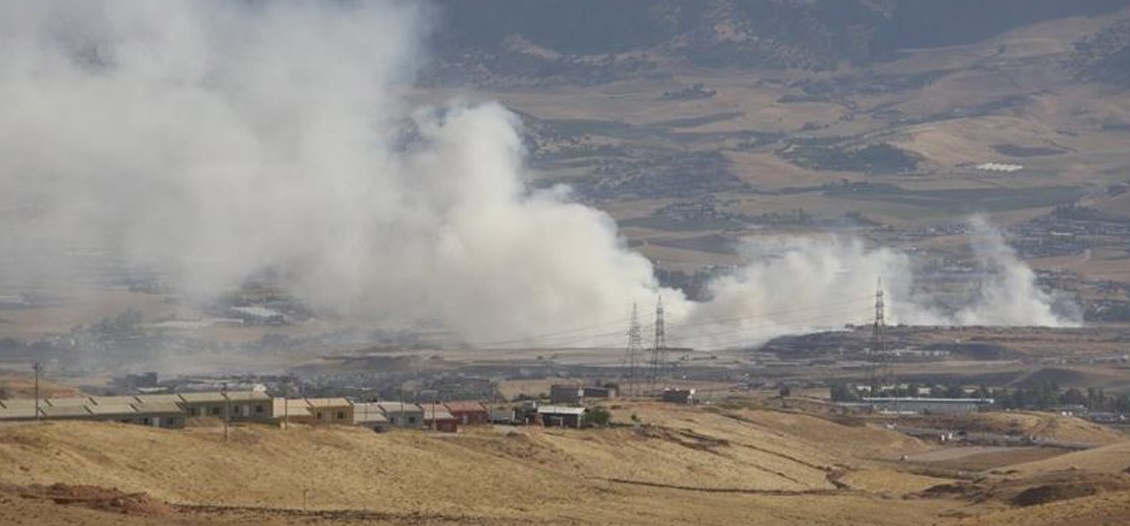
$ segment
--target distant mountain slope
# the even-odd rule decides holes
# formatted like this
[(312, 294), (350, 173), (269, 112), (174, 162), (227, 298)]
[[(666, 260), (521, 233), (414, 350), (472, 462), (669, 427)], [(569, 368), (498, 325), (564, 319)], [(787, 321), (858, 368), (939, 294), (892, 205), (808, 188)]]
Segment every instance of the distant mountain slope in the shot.
[[(701, 67), (792, 68), (827, 70), (844, 63), (862, 65), (903, 49), (959, 45), (978, 42), (1018, 27), (1065, 17), (1099, 15), (1130, 6), (1130, 0), (952, 0), (942, 2), (926, 0), (618, 0), (572, 0), (566, 3), (547, 0), (435, 0), (437, 15), (434, 45), (445, 65), (467, 67), (473, 64), (501, 75), (551, 75), (564, 68), (613, 66), (617, 55), (639, 53), (644, 64), (659, 57)], [(581, 57), (602, 57), (602, 61), (585, 60)]]
[(1095, 16), (1115, 11), (1130, 4), (1124, 0), (949, 0), (942, 1), (920, 0), (900, 0), (890, 16), (878, 29), (872, 43), (873, 54), (877, 55), (909, 48), (924, 48), (972, 44), (1023, 26), (1073, 16)]
[(1093, 37), (1084, 39), (1077, 43), (1071, 62), (1080, 76), (1087, 80), (1102, 82), (1130, 87), (1130, 17), (1109, 25)]

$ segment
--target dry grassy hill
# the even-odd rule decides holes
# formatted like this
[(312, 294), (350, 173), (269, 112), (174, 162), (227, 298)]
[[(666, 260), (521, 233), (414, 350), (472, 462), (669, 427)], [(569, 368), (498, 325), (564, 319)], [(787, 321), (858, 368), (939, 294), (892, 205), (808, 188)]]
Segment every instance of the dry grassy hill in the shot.
[(1015, 436), (1029, 436), (1041, 440), (1069, 443), (1100, 445), (1120, 444), (1126, 441), (1127, 436), (1108, 427), (1086, 421), (1080, 418), (1045, 413), (1016, 411), (1018, 412), (993, 412), (956, 417), (944, 416), (929, 417), (911, 420), (912, 424), (941, 429), (951, 428), (961, 428), (970, 432), (991, 433)]
[(377, 435), (360, 429), (250, 426), (235, 428), (228, 442), (218, 427), (163, 430), (115, 424), (69, 422), (16, 425), (0, 428), (0, 505), (24, 524), (78, 523), (101, 524), (153, 521), (194, 523), (459, 524), (884, 524), (939, 523), (975, 515), (1006, 521), (1063, 499), (1091, 499), (1094, 517), (1114, 511), (1110, 502), (1130, 488), (1130, 476), (1123, 474), (1127, 443), (951, 478), (923, 472), (920, 464), (897, 461), (900, 456), (927, 453), (938, 447), (859, 420), (756, 408), (675, 407), (648, 402), (613, 405), (616, 422), (629, 422), (633, 414), (642, 425), (585, 431), (533, 428), (470, 428), (455, 436), (400, 431)]
[[(33, 376), (28, 374), (6, 371), (0, 371), (0, 399), (9, 398), (33, 398), (35, 391), (35, 381)], [(44, 398), (57, 397), (61, 398), (83, 396), (82, 392), (72, 387), (42, 378), (39, 383), (40, 396)]]
[[(648, 427), (579, 431), (527, 428), (508, 430), (473, 429), (452, 437), (400, 431), (381, 435), (355, 429), (240, 427), (226, 444), (219, 429), (206, 427), (175, 431), (96, 423), (51, 423), (0, 428), (0, 483), (11, 493), (60, 482), (148, 494), (149, 498), (174, 504), (172, 513), (217, 519), (232, 510), (203, 510), (184, 506), (200, 505), (250, 508), (241, 512), (274, 517), (282, 510), (302, 510), (304, 494), (309, 509), (379, 514), (387, 523), (446, 522), (475, 524), (546, 523), (726, 524), (738, 519), (766, 524), (864, 523), (884, 505), (879, 495), (845, 486), (838, 479), (845, 472), (867, 464), (870, 453), (918, 449), (923, 444), (879, 428), (843, 426), (814, 417), (754, 411), (720, 414), (690, 410), (668, 410), (647, 405), (632, 409)], [(944, 503), (920, 502), (886, 514), (878, 523), (899, 524), (933, 515)], [(74, 510), (28, 504), (27, 512), (61, 520)], [(843, 435), (837, 448), (820, 448), (820, 436)], [(745, 517), (751, 508), (758, 510), (757, 518)]]

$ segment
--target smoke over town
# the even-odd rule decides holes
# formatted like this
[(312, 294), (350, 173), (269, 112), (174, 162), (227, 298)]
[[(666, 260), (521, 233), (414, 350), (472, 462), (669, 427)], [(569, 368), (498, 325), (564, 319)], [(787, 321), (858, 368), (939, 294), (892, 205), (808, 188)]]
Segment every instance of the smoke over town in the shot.
[[(268, 269), (283, 274), (293, 293), (322, 308), (379, 323), (436, 323), (472, 342), (536, 336), (555, 326), (588, 327), (626, 319), (630, 303), (637, 302), (645, 313), (661, 294), (671, 323), (686, 323), (685, 343), (721, 346), (819, 327), (865, 321), (877, 281), (883, 279), (892, 321), (913, 323), (1032, 325), (1073, 325), (1079, 320), (1052, 312), (1053, 298), (1036, 286), (1035, 276), (988, 226), (979, 225), (972, 246), (983, 267), (995, 270), (983, 278), (979, 300), (947, 312), (915, 295), (911, 257), (850, 239), (750, 241), (746, 254), (753, 263), (711, 283), (712, 301), (700, 304), (658, 284), (649, 260), (628, 249), (611, 216), (571, 200), (567, 188), (530, 189), (517, 117), (498, 104), (457, 102), (438, 108), (413, 107), (400, 95), (421, 59), (427, 29), (424, 10), (413, 2), (351, 2), (347, 3), (136, 1), (70, 3), (9, 2), (0, 8), (0, 98), (7, 108), (0, 129), (0, 205), (35, 211), (3, 228), (4, 251), (26, 255), (48, 246), (100, 246), (113, 251), (130, 264), (158, 269), (180, 288), (205, 297), (239, 285), (248, 275)], [(5, 280), (63, 279), (72, 269), (9, 257), (0, 269)], [(619, 345), (622, 335), (600, 342)]]

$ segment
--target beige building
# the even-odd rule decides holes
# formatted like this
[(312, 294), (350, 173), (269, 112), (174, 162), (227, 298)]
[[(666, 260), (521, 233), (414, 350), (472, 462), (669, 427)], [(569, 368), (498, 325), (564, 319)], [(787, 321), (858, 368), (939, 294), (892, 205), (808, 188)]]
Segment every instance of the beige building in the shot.
[(354, 409), (353, 404), (344, 398), (307, 398), (305, 399), (312, 417), (311, 422), (321, 424), (335, 424), (352, 425), (354, 422)]
[(310, 406), (302, 399), (273, 398), (272, 403), (272, 411), (275, 420), (279, 422), (300, 423), (308, 424), (312, 423), (313, 417), (310, 411)]
[(228, 400), (222, 392), (194, 392), (190, 393), (182, 393), (178, 395), (180, 399), (179, 405), (184, 409), (188, 418), (210, 417), (223, 419), (228, 408)]
[(388, 420), (390, 425), (394, 427), (419, 428), (423, 426), (424, 417), (424, 413), (420, 406), (415, 404), (398, 402), (378, 402), (378, 407)]
[(147, 403), (141, 403), (133, 405), (136, 412), (131, 423), (148, 426), (166, 428), (181, 428), (185, 427), (186, 412), (180, 405), (173, 402), (165, 402), (155, 401)]
[[(82, 420), (109, 421), (165, 428), (182, 428), (185, 422), (184, 411), (177, 403), (164, 401), (144, 403), (135, 397), (93, 397), (44, 400), (40, 401), (39, 417), (43, 419), (58, 420)], [(34, 399), (6, 400), (0, 404), (0, 421), (22, 421), (35, 420), (36, 416)]]
[(74, 398), (51, 398), (41, 401), (41, 406), (58, 407), (84, 407), (92, 403), (91, 399), (86, 397), (76, 397)]
[[(178, 395), (157, 395), (161, 396), (174, 396), (180, 399), (159, 398), (160, 401), (173, 401), (183, 407), (187, 417), (191, 418), (206, 417), (222, 419), (226, 417), (231, 421), (268, 421), (272, 419), (273, 407), (272, 398), (263, 391), (230, 391), (228, 392), (198, 392), (182, 393)], [(151, 398), (156, 398), (139, 395), (138, 399)]]
[(353, 421), (354, 425), (368, 428), (377, 431), (385, 431), (389, 425), (389, 421), (379, 408), (377, 403), (370, 402), (366, 403), (353, 403), (354, 418)]
[(226, 393), (229, 403), (230, 413), (232, 421), (267, 421), (272, 419), (273, 407), (272, 399), (267, 393), (260, 391), (235, 391)]

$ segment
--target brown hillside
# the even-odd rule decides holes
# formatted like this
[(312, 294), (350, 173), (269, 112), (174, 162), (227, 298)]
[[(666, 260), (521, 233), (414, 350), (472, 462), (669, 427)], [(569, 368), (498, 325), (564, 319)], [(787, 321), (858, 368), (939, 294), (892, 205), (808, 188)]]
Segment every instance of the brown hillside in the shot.
[[(34, 394), (34, 376), (27, 374), (2, 371), (0, 375), (0, 399), (13, 398), (32, 398)], [(40, 378), (39, 388), (41, 397), (45, 398), (52, 397), (74, 397), (83, 396), (82, 392), (73, 387)]]
[[(868, 461), (843, 453), (854, 448), (864, 452), (879, 444), (916, 449), (920, 444), (883, 429), (851, 428), (811, 417), (752, 411), (739, 416), (645, 407), (638, 412), (648, 427), (585, 431), (549, 430), (537, 428), (469, 430), (453, 437), (402, 431), (379, 435), (357, 429), (272, 428), (261, 426), (238, 427), (227, 444), (218, 429), (159, 430), (123, 425), (74, 422), (16, 426), (0, 429), (0, 484), (20, 488), (62, 482), (106, 488), (167, 502), (184, 512), (184, 506), (238, 506), (255, 516), (302, 508), (304, 492), (310, 510), (362, 510), (371, 522), (401, 523), (404, 516), (447, 517), (458, 523), (493, 524), (536, 522), (550, 524), (732, 524), (736, 518), (747, 524), (858, 523), (901, 524), (935, 514), (945, 503), (922, 501), (873, 517), (884, 506), (878, 495), (837, 485), (841, 471)], [(804, 428), (816, 433), (846, 432), (840, 448), (818, 448), (819, 433), (807, 438), (790, 433)], [(235, 520), (223, 511), (205, 511), (208, 520)], [(773, 429), (783, 423), (794, 428), (784, 431)], [(303, 516), (285, 516), (280, 521), (300, 520)], [(751, 508), (759, 510), (755, 517), (746, 516)]]

